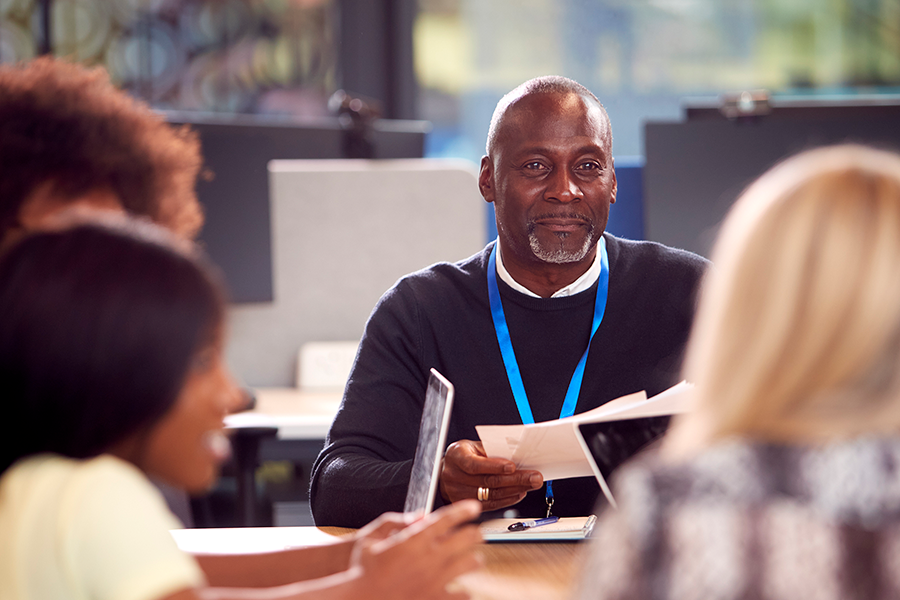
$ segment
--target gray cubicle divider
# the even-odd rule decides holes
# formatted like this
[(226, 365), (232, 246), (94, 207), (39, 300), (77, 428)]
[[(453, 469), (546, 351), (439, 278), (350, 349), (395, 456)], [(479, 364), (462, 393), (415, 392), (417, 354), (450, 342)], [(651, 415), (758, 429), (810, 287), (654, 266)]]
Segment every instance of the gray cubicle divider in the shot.
[(476, 166), (467, 160), (405, 159), (397, 160), (274, 160), (269, 163), (271, 199), (274, 302), (233, 305), (230, 309), (230, 340), (226, 355), (233, 370), (246, 386), (294, 386), (298, 351), (303, 342), (359, 340), (369, 314), (382, 294), (405, 274), (440, 261), (457, 261), (472, 255), (484, 246), (486, 229), (484, 203), (478, 191)]
[[(234, 302), (264, 302), (273, 299), (273, 272), (271, 262), (270, 194), (268, 183), (267, 163), (273, 159), (344, 159), (344, 145), (348, 132), (337, 118), (307, 118), (269, 115), (222, 115), (186, 112), (165, 112), (169, 123), (189, 125), (199, 136), (203, 147), (204, 169), (210, 177), (202, 176), (197, 183), (197, 194), (207, 218), (199, 237), (211, 259), (221, 269), (230, 296)], [(371, 138), (375, 159), (396, 159), (423, 157), (425, 134), (431, 127), (429, 122), (379, 119), (372, 123)]]
[(750, 183), (772, 165), (794, 153), (818, 146), (843, 143), (859, 143), (900, 151), (900, 97), (885, 96), (866, 99), (773, 101), (771, 114), (747, 119), (728, 120), (716, 110), (687, 113), (696, 115), (683, 122), (650, 122), (645, 125), (646, 163), (643, 170), (645, 238), (709, 256), (720, 225), (733, 203)]

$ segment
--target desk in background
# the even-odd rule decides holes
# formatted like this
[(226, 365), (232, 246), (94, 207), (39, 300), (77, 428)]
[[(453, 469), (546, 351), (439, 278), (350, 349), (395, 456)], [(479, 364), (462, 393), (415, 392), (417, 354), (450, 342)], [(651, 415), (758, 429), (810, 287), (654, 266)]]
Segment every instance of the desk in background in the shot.
[(229, 415), (225, 418), (226, 427), (232, 430), (249, 429), (263, 427), (273, 429), (278, 440), (324, 440), (340, 405), (342, 394), (340, 390), (325, 392), (317, 392), (303, 391), (297, 388), (258, 388), (253, 390), (256, 401), (253, 410)]
[[(562, 600), (570, 597), (573, 586), (577, 579), (586, 544), (582, 543), (525, 543), (487, 544), (480, 550), (486, 562), (481, 570), (462, 576), (458, 582), (477, 600)], [(292, 547), (323, 545), (334, 541), (334, 535), (345, 535), (353, 530), (339, 528), (293, 527), (174, 530), (172, 534), (180, 548), (188, 552), (209, 553), (238, 553), (271, 551)]]
[(304, 476), (308, 481), (310, 467), (321, 449), (325, 438), (341, 401), (341, 392), (308, 392), (293, 388), (260, 388), (253, 391), (257, 401), (253, 410), (226, 416), (226, 428), (231, 432), (237, 483), (237, 523), (244, 526), (260, 525), (261, 521), (258, 508), (260, 500), (257, 496), (255, 478), (256, 467), (264, 460), (289, 460), (302, 468)]

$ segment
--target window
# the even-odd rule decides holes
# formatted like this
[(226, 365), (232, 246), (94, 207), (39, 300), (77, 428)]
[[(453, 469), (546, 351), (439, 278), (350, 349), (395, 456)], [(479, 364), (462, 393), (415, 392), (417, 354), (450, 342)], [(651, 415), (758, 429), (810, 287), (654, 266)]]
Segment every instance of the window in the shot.
[(117, 84), (161, 109), (205, 111), (325, 115), (327, 97), (337, 89), (338, 54), (336, 1), (330, 0), (7, 0), (0, 3), (0, 62), (27, 60), (38, 54), (47, 42), (55, 55), (73, 58), (81, 63), (103, 65)]
[(459, 156), (477, 161), (483, 153), (484, 141), (493, 107), (502, 95), (530, 77), (548, 74), (566, 75), (586, 85), (605, 103), (613, 123), (615, 156), (642, 155), (642, 123), (647, 120), (680, 119), (684, 99), (763, 87), (777, 94), (900, 93), (900, 0), (564, 0), (419, 0), (419, 12), (414, 29), (415, 67), (421, 89), (418, 100), (419, 116), (435, 123), (427, 153), (433, 156)]

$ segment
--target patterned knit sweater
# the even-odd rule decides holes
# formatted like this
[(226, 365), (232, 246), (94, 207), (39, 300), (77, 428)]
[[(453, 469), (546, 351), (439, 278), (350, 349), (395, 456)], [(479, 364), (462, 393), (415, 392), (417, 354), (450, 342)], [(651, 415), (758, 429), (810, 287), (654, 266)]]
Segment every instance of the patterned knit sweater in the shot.
[(654, 455), (640, 457), (617, 473), (614, 490), (620, 510), (606, 510), (596, 529), (578, 599), (736, 600), (741, 599), (780, 600), (869, 600), (900, 598), (900, 438), (862, 438), (813, 448), (767, 445), (738, 441), (721, 444), (682, 464), (664, 464)]

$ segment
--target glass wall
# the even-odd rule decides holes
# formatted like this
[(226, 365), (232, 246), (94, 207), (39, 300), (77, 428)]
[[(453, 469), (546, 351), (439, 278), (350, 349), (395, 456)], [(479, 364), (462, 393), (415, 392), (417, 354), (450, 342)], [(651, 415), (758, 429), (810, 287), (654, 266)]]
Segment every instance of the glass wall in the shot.
[(433, 156), (455, 156), (478, 160), (483, 153), (484, 140), (493, 107), (502, 95), (528, 78), (554, 73), (574, 78), (594, 91), (606, 106), (613, 122), (615, 156), (642, 155), (642, 125), (644, 121), (680, 119), (684, 102), (693, 97), (714, 97), (725, 92), (764, 88), (778, 95), (900, 92), (900, 0), (421, 0), (414, 32), (416, 71), (421, 88), (418, 103), (420, 116), (436, 123), (427, 151)]
[(338, 57), (336, 11), (333, 0), (51, 0), (0, 0), (0, 61), (9, 62), (29, 59), (39, 53), (47, 34), (53, 53), (87, 64), (104, 65), (115, 82), (162, 109), (319, 115), (326, 114), (326, 99), (336, 88)]
[[(900, 91), (900, 0), (379, 0), (255, 0), (0, 0), (0, 61), (27, 60), (41, 51), (47, 21), (54, 53), (107, 67), (116, 82), (163, 109), (325, 115), (327, 97), (340, 86), (342, 21), (362, 13), (379, 16), (354, 25), (396, 39), (398, 26), (409, 30), (399, 7), (417, 1), (413, 53), (418, 84), (417, 116), (436, 124), (427, 146), (429, 155), (480, 159), (492, 108), (501, 95), (532, 76), (563, 74), (586, 84), (604, 101), (613, 120), (616, 156), (642, 155), (642, 122), (678, 118), (687, 99), (749, 89), (768, 89), (776, 94), (893, 93)], [(375, 39), (353, 28), (353, 41)], [(372, 64), (361, 64), (362, 73), (374, 72)], [(43, 5), (51, 6), (48, 20), (43, 19)], [(367, 54), (376, 56), (385, 49), (373, 48)]]

